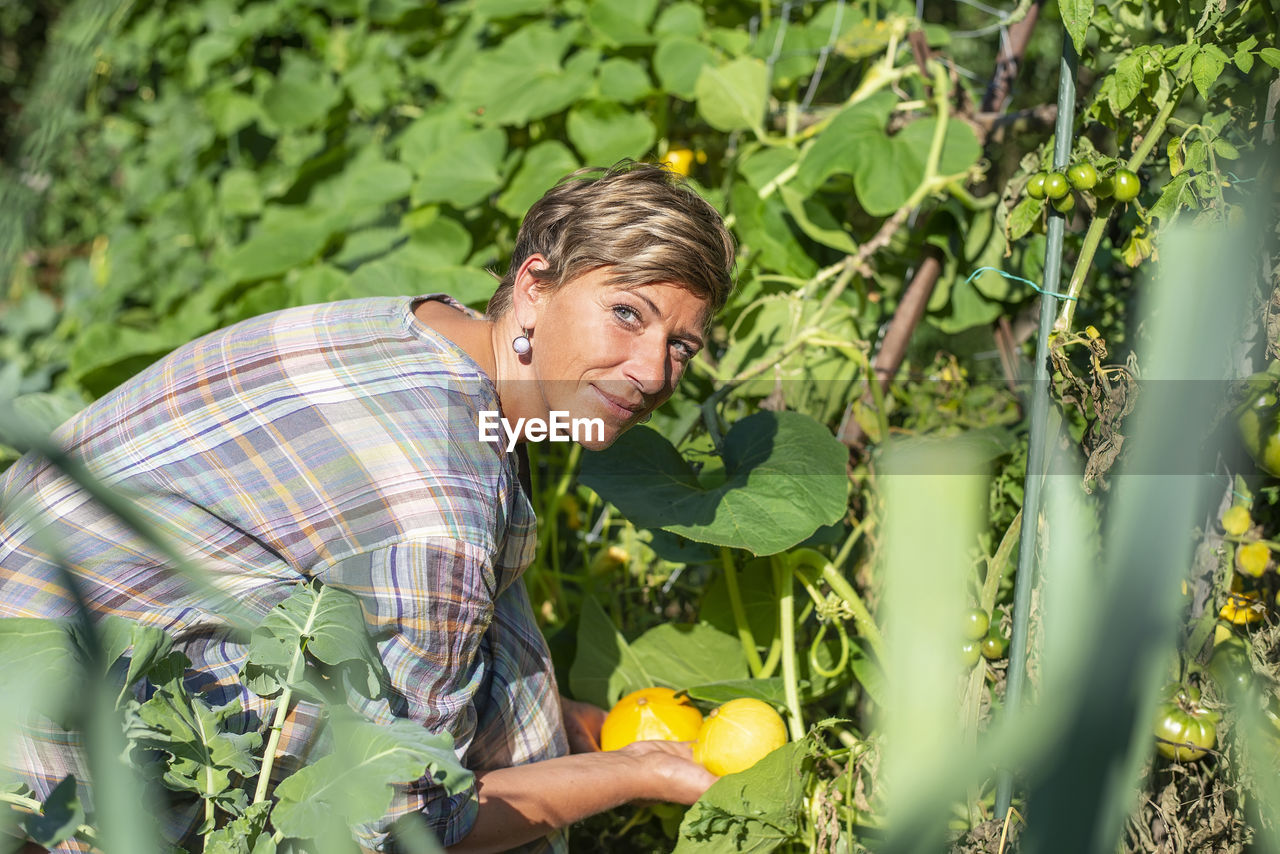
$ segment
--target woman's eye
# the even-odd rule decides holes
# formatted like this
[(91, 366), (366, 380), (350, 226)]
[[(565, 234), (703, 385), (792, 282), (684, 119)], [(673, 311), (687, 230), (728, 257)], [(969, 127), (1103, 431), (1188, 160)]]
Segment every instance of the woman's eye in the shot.
[(639, 320), (639, 316), (637, 312), (629, 306), (621, 305), (613, 306), (614, 315), (620, 320), (627, 324), (634, 324)]
[(687, 361), (693, 358), (696, 352), (691, 346), (681, 341), (677, 340), (672, 342), (677, 352), (679, 358), (683, 361)]

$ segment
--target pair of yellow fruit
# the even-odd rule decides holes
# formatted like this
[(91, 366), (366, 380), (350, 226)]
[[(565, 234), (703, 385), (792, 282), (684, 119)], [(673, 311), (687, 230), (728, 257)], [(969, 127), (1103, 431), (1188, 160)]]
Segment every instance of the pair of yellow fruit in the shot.
[(606, 751), (619, 749), (633, 742), (647, 740), (692, 741), (694, 759), (714, 774), (722, 776), (747, 769), (787, 741), (786, 728), (780, 716), (767, 703), (753, 698), (741, 698), (729, 701), (711, 711), (705, 720), (699, 710), (672, 689), (658, 687), (640, 690), (623, 697), (611, 710), (602, 727), (601, 748)]

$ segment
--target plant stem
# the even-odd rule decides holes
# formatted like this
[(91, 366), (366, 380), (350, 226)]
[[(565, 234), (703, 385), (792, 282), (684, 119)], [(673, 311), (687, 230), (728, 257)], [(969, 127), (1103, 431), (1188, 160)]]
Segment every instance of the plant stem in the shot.
[(263, 762), (255, 792), (253, 803), (264, 802), (270, 783), (271, 773), (292, 697), (292, 686), (296, 680), (300, 679), (305, 667), (305, 645), (313, 627), (322, 596), (316, 598), (311, 608), (291, 660), (286, 681), (270, 728), (271, 732), (263, 756)]
[(805, 731), (801, 705), (799, 700), (795, 640), (794, 582), (787, 558), (780, 555), (773, 555), (770, 560), (774, 570), (775, 592), (778, 598), (780, 632), (782, 652), (781, 660), (786, 703), (789, 711), (789, 729), (792, 740), (798, 740), (804, 737)]
[(737, 568), (728, 547), (721, 547), (721, 560), (736, 629), (752, 675), (759, 678), (764, 668), (757, 649), (755, 640), (743, 607), (737, 576)]
[[(1058, 318), (1053, 327), (1053, 335), (1064, 335), (1069, 333), (1078, 299), (1107, 225), (1114, 207), (1111, 202), (1102, 202), (1088, 229), (1067, 289)], [(1106, 206), (1105, 213), (1101, 209)]]
[(264, 758), (255, 792), (253, 803), (259, 803), (265, 800), (267, 790), (270, 784), (270, 776), (276, 753), (281, 737), (283, 726), (287, 716), (292, 696), (292, 688), (286, 686), (283, 690), (270, 728), (271, 732), (264, 753)]
[(854, 623), (859, 635), (866, 639), (878, 659), (882, 662), (886, 661), (884, 642), (879, 630), (858, 593), (838, 569), (819, 552), (812, 549), (798, 549), (788, 555), (793, 569), (798, 572), (802, 572), (804, 568), (814, 570), (843, 601), (853, 616)]
[[(1066, 294), (1069, 299), (1063, 299), (1058, 318), (1053, 327), (1053, 335), (1069, 334), (1078, 301), (1111, 212), (1109, 208), (1106, 216), (1096, 216), (1090, 225), (1073, 271)], [(1125, 165), (1128, 170), (1136, 172), (1156, 145), (1163, 133), (1186, 88), (1184, 81), (1170, 96), (1151, 124), (1141, 144)]]

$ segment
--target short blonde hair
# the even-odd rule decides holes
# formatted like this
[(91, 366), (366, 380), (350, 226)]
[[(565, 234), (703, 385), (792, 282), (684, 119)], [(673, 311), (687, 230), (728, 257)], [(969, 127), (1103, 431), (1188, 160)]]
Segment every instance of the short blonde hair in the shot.
[(682, 285), (711, 304), (709, 318), (725, 305), (732, 288), (735, 244), (719, 213), (680, 176), (659, 164), (623, 161), (609, 168), (583, 168), (565, 177), (529, 209), (521, 225), (509, 269), (488, 303), (487, 313), (496, 319), (510, 310), (516, 274), (531, 254), (542, 254), (549, 266), (532, 272), (537, 280), (552, 291), (598, 267), (612, 267), (611, 282), (634, 285), (664, 282)]

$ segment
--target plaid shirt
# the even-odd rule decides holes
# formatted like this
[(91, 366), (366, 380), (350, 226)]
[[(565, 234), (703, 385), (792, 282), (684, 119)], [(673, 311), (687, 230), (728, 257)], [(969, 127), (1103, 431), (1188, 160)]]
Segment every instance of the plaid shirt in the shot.
[[(551, 660), (519, 577), (533, 558), (537, 521), (518, 480), (515, 456), (478, 439), (478, 411), (500, 409), (495, 387), (478, 365), (454, 344), (416, 321), (411, 308), (423, 298), (372, 298), (291, 309), (242, 322), (184, 346), (95, 403), (58, 430), (53, 438), (170, 531), (178, 548), (206, 571), (215, 586), (255, 613), (265, 615), (304, 579), (315, 578), (358, 595), (392, 684), (387, 699), (366, 703), (360, 710), (375, 722), (402, 716), (453, 735), (462, 764), (478, 772), (567, 754)], [(12, 513), (19, 498), (36, 502), (76, 574), (89, 609), (164, 628), (193, 662), (192, 689), (207, 691), (215, 704), (239, 697), (246, 707), (243, 726), (260, 725), (272, 704), (246, 691), (237, 678), (247, 647), (232, 640), (209, 595), (194, 591), (165, 561), (57, 470), (28, 454), (6, 472), (0, 502), (0, 617), (63, 617), (73, 611), (53, 564), (32, 539), (32, 527)], [(426, 777), (398, 790), (387, 818), (360, 834), (362, 845), (382, 849), (392, 820), (411, 811), (422, 812), (446, 846), (460, 840), (475, 822), (475, 791), (449, 798)], [(77, 735), (52, 726), (21, 739), (14, 769), (42, 798), (69, 772), (85, 779)], [(314, 747), (318, 708), (302, 702), (290, 717), (281, 742), (286, 773)], [(166, 817), (166, 835), (177, 840), (200, 818), (196, 806)], [(563, 832), (528, 850), (565, 850)]]

